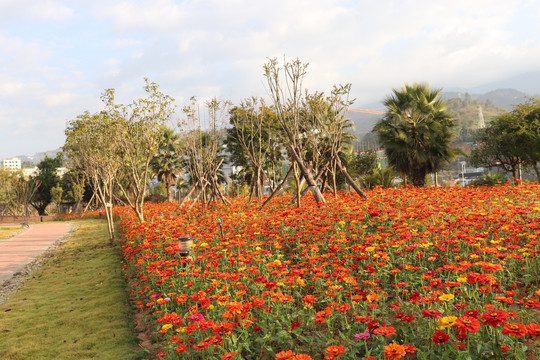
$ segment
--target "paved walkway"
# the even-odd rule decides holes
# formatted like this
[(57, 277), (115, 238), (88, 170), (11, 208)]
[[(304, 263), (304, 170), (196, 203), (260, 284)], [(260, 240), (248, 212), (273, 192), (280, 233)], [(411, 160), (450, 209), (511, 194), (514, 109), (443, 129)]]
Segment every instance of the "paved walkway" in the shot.
[(68, 223), (60, 223), (31, 224), (29, 230), (8, 240), (4, 240), (0, 242), (0, 283), (8, 279), (23, 268), (27, 264), (53, 244), (57, 240), (68, 232), (69, 228)]

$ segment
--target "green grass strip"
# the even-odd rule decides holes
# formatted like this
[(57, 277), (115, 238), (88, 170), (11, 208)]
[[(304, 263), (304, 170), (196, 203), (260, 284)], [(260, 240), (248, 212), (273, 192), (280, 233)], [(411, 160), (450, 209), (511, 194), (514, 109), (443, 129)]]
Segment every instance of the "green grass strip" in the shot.
[(16, 234), (22, 230), (21, 226), (17, 226), (13, 227), (9, 226), (10, 227), (4, 226), (0, 226), (0, 240), (8, 238)]
[(78, 222), (81, 226), (41, 269), (37, 270), (27, 282), (0, 307), (0, 360), (26, 359), (143, 359), (143, 352), (138, 348), (124, 279), (121, 272), (121, 263), (117, 247), (111, 247), (108, 243), (105, 220), (82, 220)]

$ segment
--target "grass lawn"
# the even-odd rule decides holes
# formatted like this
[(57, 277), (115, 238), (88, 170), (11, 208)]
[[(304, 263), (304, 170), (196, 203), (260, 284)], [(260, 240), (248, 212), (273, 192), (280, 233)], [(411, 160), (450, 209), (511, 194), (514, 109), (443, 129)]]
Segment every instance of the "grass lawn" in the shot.
[(14, 235), (18, 232), (21, 231), (21, 227), (19, 226), (0, 226), (0, 240), (8, 238)]
[(109, 246), (107, 237), (106, 222), (99, 220), (83, 220), (78, 222), (81, 226), (41, 269), (37, 270), (19, 291), (11, 296), (7, 302), (0, 306), (0, 360), (15, 359), (141, 359), (144, 355), (138, 346), (126, 292), (126, 285), (121, 273), (121, 265), (118, 248)]

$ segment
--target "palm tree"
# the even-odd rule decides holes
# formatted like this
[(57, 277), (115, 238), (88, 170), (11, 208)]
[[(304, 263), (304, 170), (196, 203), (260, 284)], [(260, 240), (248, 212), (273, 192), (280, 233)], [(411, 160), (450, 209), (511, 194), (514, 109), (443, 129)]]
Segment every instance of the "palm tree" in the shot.
[(425, 185), (425, 178), (428, 173), (438, 171), (444, 163), (451, 160), (454, 156), (453, 150), (450, 146), (453, 134), (451, 129), (454, 125), (454, 121), (446, 111), (446, 105), (439, 97), (441, 90), (433, 90), (427, 85), (420, 84), (406, 85), (400, 90), (393, 89), (393, 94), (385, 99), (384, 104), (387, 110), (383, 118), (375, 126), (373, 131), (378, 133), (378, 137), (381, 144), (385, 149), (389, 162), (395, 169), (412, 178), (413, 186), (421, 187)]
[(175, 183), (182, 167), (181, 157), (179, 155), (177, 150), (179, 147), (179, 136), (170, 128), (166, 127), (163, 132), (163, 137), (159, 149), (158, 154), (152, 159), (151, 164), (152, 169), (158, 180), (166, 185), (168, 202), (172, 202), (171, 185)]

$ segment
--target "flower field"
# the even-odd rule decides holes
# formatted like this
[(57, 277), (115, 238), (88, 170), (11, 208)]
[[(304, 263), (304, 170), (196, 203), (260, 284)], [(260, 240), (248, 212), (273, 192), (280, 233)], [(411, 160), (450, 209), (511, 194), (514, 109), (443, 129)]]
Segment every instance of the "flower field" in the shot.
[[(158, 347), (155, 356), (167, 359), (421, 359), (535, 359), (539, 350), (540, 186), (532, 184), (486, 188), (467, 188), (377, 189), (367, 193), (369, 200), (363, 200), (351, 193), (342, 193), (336, 200), (327, 195), (327, 204), (317, 205), (306, 195), (301, 208), (289, 207), (290, 196), (279, 198), (260, 211), (260, 202), (247, 203), (245, 198), (232, 199), (232, 206), (210, 205), (204, 213), (198, 208), (176, 210), (177, 204), (147, 204), (145, 223), (138, 224), (133, 213), (126, 208), (117, 209), (125, 271), (138, 298), (137, 305), (155, 331)], [(177, 237), (188, 236), (196, 238), (189, 258), (180, 257)]]

